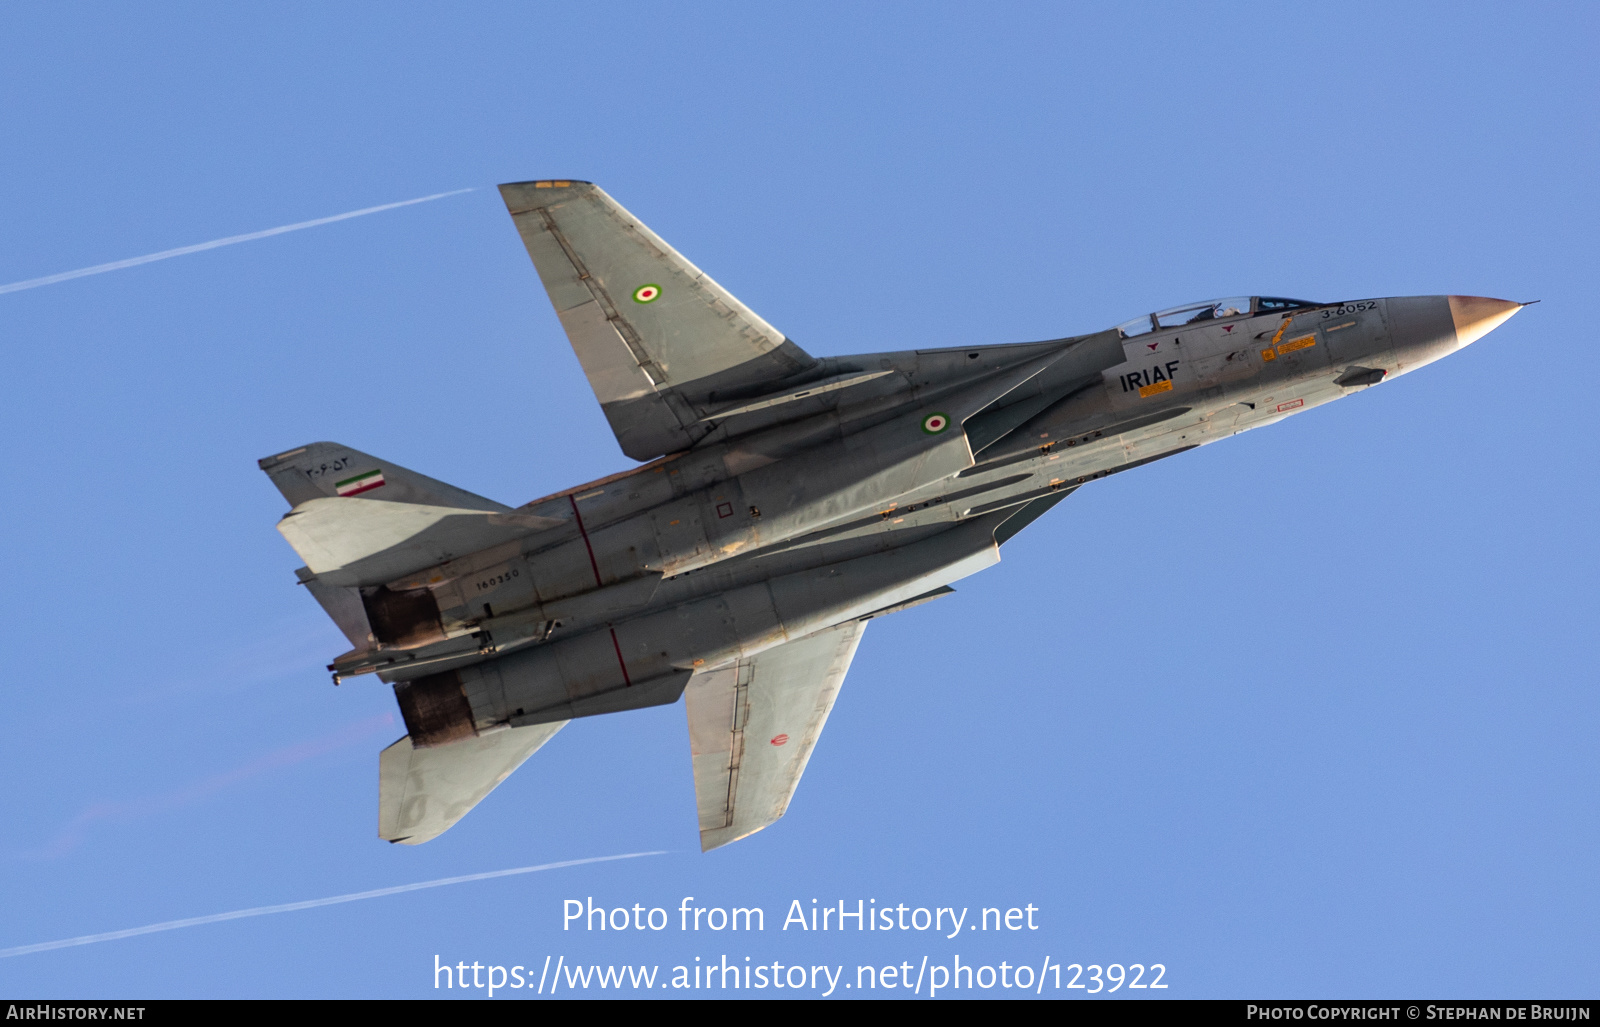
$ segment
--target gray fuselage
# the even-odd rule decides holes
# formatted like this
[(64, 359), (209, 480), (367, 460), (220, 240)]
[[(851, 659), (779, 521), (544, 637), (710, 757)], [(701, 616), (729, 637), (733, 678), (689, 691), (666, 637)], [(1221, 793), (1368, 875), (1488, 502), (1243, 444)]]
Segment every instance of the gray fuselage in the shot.
[[(336, 674), (376, 671), (405, 690), (446, 674), (469, 698), (475, 732), (674, 701), (690, 673), (745, 657), (833, 625), (911, 604), (998, 560), (998, 545), (1083, 483), (1297, 414), (1445, 356), (1510, 315), (1464, 305), (1477, 299), (1434, 295), (1264, 309), (1258, 297), (1242, 308), (1200, 306), (1179, 324), (1156, 316), (1128, 331), (1010, 346), (904, 351), (825, 359), (809, 378), (847, 384), (794, 398), (797, 385), (772, 406), (729, 398), (732, 414), (693, 449), (526, 504), (515, 512), (560, 525), (362, 591), (380, 648), (336, 661)], [(430, 728), (419, 720), (412, 737), (427, 745)], [(434, 728), (441, 742), (468, 726)]]

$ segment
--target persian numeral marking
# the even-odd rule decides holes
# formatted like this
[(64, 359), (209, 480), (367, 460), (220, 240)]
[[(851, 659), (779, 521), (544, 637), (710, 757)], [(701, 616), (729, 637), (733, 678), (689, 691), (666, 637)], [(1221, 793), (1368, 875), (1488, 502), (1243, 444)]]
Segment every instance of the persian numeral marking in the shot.
[(328, 463), (322, 464), (316, 467), (310, 468), (305, 471), (308, 477), (314, 479), (332, 472), (340, 471), (348, 467), (350, 462), (350, 457), (343, 457)]

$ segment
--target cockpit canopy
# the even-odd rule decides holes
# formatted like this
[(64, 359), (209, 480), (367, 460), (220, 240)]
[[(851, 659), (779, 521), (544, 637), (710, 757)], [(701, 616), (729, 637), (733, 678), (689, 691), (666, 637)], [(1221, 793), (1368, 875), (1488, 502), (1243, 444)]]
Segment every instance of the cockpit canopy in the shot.
[(1313, 307), (1320, 305), (1311, 301), (1272, 297), (1231, 297), (1196, 303), (1191, 303), (1135, 318), (1116, 326), (1124, 339), (1159, 330), (1207, 321)]

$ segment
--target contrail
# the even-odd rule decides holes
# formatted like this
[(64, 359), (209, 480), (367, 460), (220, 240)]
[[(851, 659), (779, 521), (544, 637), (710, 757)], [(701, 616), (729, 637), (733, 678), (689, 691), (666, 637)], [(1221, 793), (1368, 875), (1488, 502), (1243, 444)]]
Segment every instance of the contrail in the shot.
[(0, 286), (0, 295), (54, 284), (74, 279), (128, 268), (157, 261), (323, 225), (388, 210), (427, 202), (472, 191), (466, 188), (358, 210), (326, 217), (196, 244)]
[(154, 933), (244, 918), (276, 914), (382, 897), (427, 889), (588, 864), (666, 854), (663, 850), (578, 859), (446, 878), (298, 902), (251, 908), (154, 924), (116, 931), (1, 949), (0, 958), (19, 956), (63, 948), (116, 940)]

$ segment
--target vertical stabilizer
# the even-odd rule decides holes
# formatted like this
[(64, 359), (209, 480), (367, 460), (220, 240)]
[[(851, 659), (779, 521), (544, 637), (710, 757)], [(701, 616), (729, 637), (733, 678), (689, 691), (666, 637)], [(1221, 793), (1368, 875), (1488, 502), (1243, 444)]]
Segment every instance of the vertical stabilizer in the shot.
[(291, 505), (295, 507), (312, 499), (357, 496), (389, 502), (485, 511), (509, 512), (509, 507), (338, 443), (316, 442), (303, 447), (262, 459), (258, 463)]

